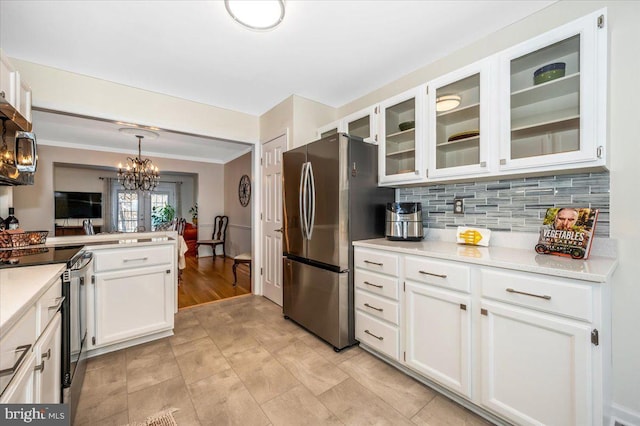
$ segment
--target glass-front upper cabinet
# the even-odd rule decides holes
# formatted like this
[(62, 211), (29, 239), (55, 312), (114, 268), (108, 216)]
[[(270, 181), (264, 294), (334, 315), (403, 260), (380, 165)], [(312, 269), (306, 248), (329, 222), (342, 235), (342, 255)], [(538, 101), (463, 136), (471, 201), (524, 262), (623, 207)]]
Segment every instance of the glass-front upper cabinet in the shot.
[(565, 164), (569, 167), (584, 166), (584, 162), (592, 162), (596, 165), (605, 165), (606, 115), (606, 31), (604, 27), (605, 17), (603, 11), (599, 11), (508, 50), (500, 58), (501, 105), (505, 108), (501, 117), (505, 117), (501, 131), (500, 170), (531, 168), (536, 170), (557, 169), (558, 164)]
[(325, 137), (330, 136), (339, 132), (343, 130), (340, 129), (340, 121), (335, 121), (327, 124), (317, 129), (317, 135), (318, 139), (324, 138)]
[(377, 143), (377, 114), (379, 107), (376, 105), (346, 116), (341, 122), (342, 131), (354, 136), (360, 137), (365, 141), (371, 143)]
[(422, 110), (423, 94), (426, 90), (425, 86), (418, 87), (386, 100), (380, 104), (379, 160), (380, 184), (409, 183), (423, 181), (426, 171), (423, 165), (424, 140), (423, 135), (424, 120)]
[(427, 114), (429, 118), (427, 129), (428, 153), (427, 151), (428, 167), (427, 178), (431, 178), (488, 173), (487, 161), (489, 152), (488, 142), (495, 133), (490, 126), (488, 119), (491, 108), (489, 104), (490, 96), (489, 83), (491, 62), (486, 60), (468, 66), (429, 82), (427, 98)]

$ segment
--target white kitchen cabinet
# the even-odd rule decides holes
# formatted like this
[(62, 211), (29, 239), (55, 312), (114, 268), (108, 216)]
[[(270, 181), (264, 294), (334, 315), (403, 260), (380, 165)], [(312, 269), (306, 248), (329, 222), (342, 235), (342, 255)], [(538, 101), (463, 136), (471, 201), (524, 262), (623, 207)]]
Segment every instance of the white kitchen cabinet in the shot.
[[(26, 123), (18, 119), (21, 128), (27, 126), (30, 128), (31, 119), (32, 93), (30, 86), (25, 81), (21, 79), (20, 73), (16, 71), (4, 53), (0, 49), (0, 96), (16, 110), (18, 111)], [(26, 127), (22, 130), (29, 130)]]
[(402, 183), (420, 183), (426, 176), (426, 168), (424, 164), (425, 147), (424, 138), (425, 117), (423, 111), (424, 98), (426, 91), (426, 86), (420, 86), (386, 100), (380, 104), (379, 125), (379, 149), (378, 154), (380, 178), (379, 184), (385, 186), (396, 185)]
[(406, 351), (406, 365), (431, 379), (467, 397), (471, 397), (470, 365), (471, 361), (471, 299), (469, 295), (446, 290), (431, 286), (407, 281), (405, 287)]
[(4, 98), (6, 102), (15, 107), (16, 105), (16, 81), (17, 73), (5, 55), (0, 50), (0, 97)]
[[(427, 143), (428, 179), (433, 179), (490, 173), (490, 141), (495, 140), (496, 128), (495, 123), (498, 117), (492, 104), (491, 78), (493, 61), (488, 59), (470, 65), (429, 82), (428, 87), (426, 111), (427, 117)], [(458, 106), (438, 111), (446, 107), (445, 99), (453, 99), (460, 101)]]
[(322, 138), (335, 134), (341, 131), (342, 131), (340, 121), (334, 121), (332, 122), (327, 124), (317, 129), (317, 136), (319, 139)]
[(155, 333), (173, 328), (173, 277), (170, 264), (145, 268), (136, 268), (120, 271), (99, 273), (95, 273), (94, 295), (94, 332), (92, 336), (95, 340), (94, 347), (99, 347)]
[(60, 403), (61, 401), (61, 337), (61, 313), (57, 312), (43, 333), (38, 340), (33, 351), (35, 356), (36, 364), (34, 368), (34, 403)]
[(400, 309), (398, 297), (399, 291), (398, 275), (399, 269), (399, 256), (391, 254), (357, 248), (354, 253), (354, 264), (355, 268), (354, 281), (356, 287), (354, 300), (355, 314), (355, 336), (357, 340), (396, 360), (400, 358)]
[(87, 289), (87, 317), (88, 349), (97, 353), (103, 353), (133, 345), (141, 342), (141, 338), (150, 340), (170, 335), (174, 324), (175, 292), (175, 267), (177, 256), (174, 244), (160, 244), (98, 249), (92, 249), (94, 274)]
[[(522, 425), (547, 424), (578, 425), (594, 424), (594, 419), (601, 418), (601, 401), (594, 390), (601, 386), (600, 372), (594, 368), (593, 358), (599, 351), (591, 340), (592, 330), (597, 330), (600, 315), (592, 309), (601, 304), (600, 289), (572, 280), (545, 277), (533, 274), (484, 268), (480, 270), (481, 290), (481, 401), (484, 406)], [(514, 386), (514, 377), (519, 385)]]
[(3, 373), (0, 377), (0, 403), (33, 403), (33, 376), (35, 360), (32, 348), (36, 339), (36, 308), (33, 306), (28, 309), (10, 330), (0, 340), (0, 369)]
[(560, 262), (538, 272), (531, 272), (531, 264), (538, 261), (535, 251), (516, 250), (512, 255), (499, 248), (494, 253), (490, 246), (483, 256), (469, 259), (458, 250), (458, 245), (427, 241), (409, 246), (400, 242), (396, 249), (383, 239), (354, 242), (356, 335), (362, 347), (448, 395), (460, 403), (487, 416), (520, 425), (560, 424), (565, 425), (597, 425), (603, 422), (607, 394), (606, 381), (610, 374), (610, 296), (606, 277), (613, 272), (609, 269), (596, 278), (593, 273), (602, 259), (584, 265), (585, 277), (566, 278), (578, 261), (566, 265)]
[[(606, 165), (606, 87), (607, 57), (606, 52), (607, 34), (604, 11), (598, 11), (502, 52), (499, 56), (499, 103), (502, 107), (501, 114), (499, 172), (528, 171), (545, 171), (569, 168)], [(534, 72), (545, 66), (559, 63), (566, 63), (564, 76), (546, 81), (534, 81)]]
[(32, 90), (30, 86), (22, 79), (20, 74), (18, 72), (16, 77), (18, 77), (16, 89), (17, 93), (17, 109), (20, 114), (25, 118), (27, 122), (32, 123)]
[(562, 425), (584, 425), (593, 424), (593, 411), (590, 386), (591, 370), (591, 327), (587, 324), (511, 306), (483, 300), (482, 304), (481, 351), (481, 400), (483, 405), (519, 425), (557, 424)]
[(362, 138), (366, 142), (377, 144), (378, 138), (378, 126), (377, 128), (379, 106), (375, 106), (369, 107), (344, 117), (340, 122), (341, 123), (340, 130), (350, 135)]
[(61, 358), (61, 314), (59, 310), (63, 299), (61, 295), (62, 285), (57, 273), (43, 289), (42, 292), (29, 308), (24, 311), (20, 318), (0, 340), (0, 370), (4, 370), (0, 377), (0, 403), (61, 403), (60, 395), (62, 381), (61, 370), (62, 365)]
[(28, 404), (34, 402), (34, 379), (35, 357), (32, 351), (29, 350), (20, 368), (10, 384), (0, 398), (0, 404), (13, 404), (11, 403)]

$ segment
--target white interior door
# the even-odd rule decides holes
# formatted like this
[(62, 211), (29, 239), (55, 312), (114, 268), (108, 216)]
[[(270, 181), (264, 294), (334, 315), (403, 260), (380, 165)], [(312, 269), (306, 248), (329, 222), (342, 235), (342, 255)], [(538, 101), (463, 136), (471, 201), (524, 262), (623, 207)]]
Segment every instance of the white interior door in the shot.
[(270, 141), (263, 145), (262, 166), (262, 228), (263, 232), (262, 241), (262, 264), (264, 269), (263, 280), (263, 295), (282, 307), (283, 298), (282, 247), (282, 230), (283, 226), (282, 215), (282, 159), (286, 146), (286, 134)]

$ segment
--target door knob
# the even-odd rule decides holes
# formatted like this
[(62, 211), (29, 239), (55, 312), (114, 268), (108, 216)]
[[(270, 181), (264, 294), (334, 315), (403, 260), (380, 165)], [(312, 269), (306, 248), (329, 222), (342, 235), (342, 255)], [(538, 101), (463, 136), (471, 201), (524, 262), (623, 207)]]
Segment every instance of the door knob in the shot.
[(275, 232), (280, 232), (281, 234), (284, 230), (284, 228), (279, 228), (281, 229), (276, 229)]

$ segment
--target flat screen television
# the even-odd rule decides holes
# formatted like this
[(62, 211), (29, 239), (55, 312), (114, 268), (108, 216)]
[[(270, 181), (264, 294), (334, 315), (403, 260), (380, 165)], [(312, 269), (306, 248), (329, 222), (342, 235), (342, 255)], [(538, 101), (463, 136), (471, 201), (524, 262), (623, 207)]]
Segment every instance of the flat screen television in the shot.
[(69, 192), (55, 191), (54, 195), (55, 199), (55, 219), (66, 219), (70, 218), (87, 219), (102, 218), (102, 193), (82, 192)]

